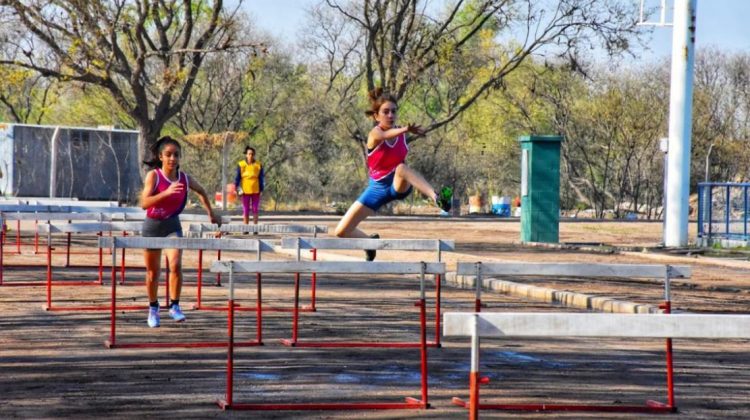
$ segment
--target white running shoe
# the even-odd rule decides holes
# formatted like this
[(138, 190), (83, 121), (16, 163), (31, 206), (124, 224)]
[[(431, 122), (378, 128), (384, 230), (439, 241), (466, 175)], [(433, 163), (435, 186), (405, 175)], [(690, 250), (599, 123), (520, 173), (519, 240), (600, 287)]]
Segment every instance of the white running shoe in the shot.
[(185, 316), (181, 310), (179, 305), (178, 304), (176, 305), (172, 305), (169, 310), (169, 313), (172, 318), (177, 322), (182, 322), (186, 320)]
[(160, 322), (159, 307), (149, 307), (149, 312), (147, 320), (148, 327), (155, 328), (160, 326)]

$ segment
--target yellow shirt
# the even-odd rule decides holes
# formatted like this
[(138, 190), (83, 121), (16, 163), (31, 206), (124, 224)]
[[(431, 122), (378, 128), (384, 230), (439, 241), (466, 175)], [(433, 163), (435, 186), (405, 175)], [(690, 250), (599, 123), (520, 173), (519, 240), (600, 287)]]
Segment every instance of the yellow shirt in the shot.
[(244, 159), (238, 162), (240, 170), (241, 182), (240, 186), (242, 189), (243, 193), (250, 194), (260, 193), (260, 181), (259, 179), (262, 166), (260, 162), (256, 160), (254, 163), (249, 163)]

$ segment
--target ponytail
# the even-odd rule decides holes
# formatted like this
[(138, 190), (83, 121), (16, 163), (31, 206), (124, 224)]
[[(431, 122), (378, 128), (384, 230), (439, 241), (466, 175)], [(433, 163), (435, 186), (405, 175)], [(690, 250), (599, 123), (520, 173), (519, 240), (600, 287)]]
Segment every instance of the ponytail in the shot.
[(149, 149), (151, 154), (151, 160), (145, 160), (141, 163), (153, 169), (162, 167), (162, 163), (159, 157), (160, 153), (166, 145), (171, 144), (175, 145), (181, 151), (181, 145), (174, 139), (168, 136), (163, 136), (156, 141)]

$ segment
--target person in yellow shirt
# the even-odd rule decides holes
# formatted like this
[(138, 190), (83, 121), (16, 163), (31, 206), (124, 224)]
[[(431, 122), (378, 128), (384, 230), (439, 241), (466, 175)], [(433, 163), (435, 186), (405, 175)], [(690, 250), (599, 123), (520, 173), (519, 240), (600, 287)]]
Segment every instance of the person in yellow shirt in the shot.
[(234, 184), (237, 190), (238, 195), (242, 197), (243, 213), (243, 220), (245, 224), (249, 224), (249, 216), (251, 209), (253, 216), (253, 224), (257, 225), (261, 195), (264, 189), (264, 171), (261, 162), (255, 159), (256, 150), (248, 145), (245, 149), (245, 159), (238, 162), (235, 180)]

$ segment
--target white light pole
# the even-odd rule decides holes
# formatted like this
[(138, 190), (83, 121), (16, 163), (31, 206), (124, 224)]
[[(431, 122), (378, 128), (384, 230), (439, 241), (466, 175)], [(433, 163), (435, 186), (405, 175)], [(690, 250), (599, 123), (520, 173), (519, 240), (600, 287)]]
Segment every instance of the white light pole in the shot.
[(681, 247), (688, 245), (688, 220), (690, 165), (692, 118), (692, 86), (695, 46), (697, 0), (674, 0), (674, 10), (669, 121), (668, 174), (666, 196), (665, 247)]

